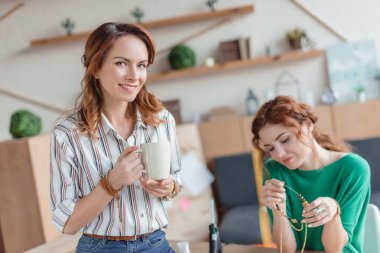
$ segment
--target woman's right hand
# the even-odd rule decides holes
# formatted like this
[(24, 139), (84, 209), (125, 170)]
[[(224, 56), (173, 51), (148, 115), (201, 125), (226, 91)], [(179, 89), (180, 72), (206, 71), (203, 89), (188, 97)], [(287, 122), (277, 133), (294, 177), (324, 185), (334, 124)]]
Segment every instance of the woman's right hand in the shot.
[(263, 204), (272, 210), (277, 210), (276, 205), (277, 203), (281, 209), (284, 210), (286, 209), (286, 195), (284, 186), (284, 182), (275, 179), (271, 179), (266, 181), (262, 188), (261, 197), (260, 199)]
[(129, 147), (123, 151), (115, 164), (113, 169), (109, 173), (108, 179), (110, 183), (114, 189), (120, 189), (124, 185), (129, 185), (133, 184), (138, 181), (144, 171), (143, 165), (142, 165), (140, 157), (138, 153), (133, 151), (139, 150), (137, 146)]

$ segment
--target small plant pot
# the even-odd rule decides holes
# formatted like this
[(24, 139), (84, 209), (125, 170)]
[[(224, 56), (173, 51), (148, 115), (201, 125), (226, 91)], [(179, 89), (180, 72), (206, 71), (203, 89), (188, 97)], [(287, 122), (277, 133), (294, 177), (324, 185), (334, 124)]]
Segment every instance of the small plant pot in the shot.
[(66, 29), (67, 36), (71, 36), (73, 32), (73, 29)]
[(294, 39), (288, 39), (289, 44), (292, 49), (302, 49), (302, 46), (301, 37)]
[(358, 92), (357, 95), (357, 101), (361, 103), (365, 103), (367, 100), (366, 92), (364, 91), (360, 92)]

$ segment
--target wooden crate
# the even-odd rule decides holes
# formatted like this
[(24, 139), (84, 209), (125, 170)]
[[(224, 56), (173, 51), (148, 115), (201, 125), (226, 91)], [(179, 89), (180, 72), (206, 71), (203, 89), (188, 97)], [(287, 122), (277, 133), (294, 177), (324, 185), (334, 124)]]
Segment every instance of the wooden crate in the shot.
[(252, 141), (253, 135), (251, 131), (252, 124), (254, 117), (254, 116), (245, 115), (241, 117), (241, 126), (243, 137), (244, 148), (244, 152), (251, 152), (253, 148)]
[(0, 143), (0, 168), (1, 172), (0, 183), (0, 221), (1, 233), (0, 244), (3, 247), (2, 252), (22, 252), (38, 245), (59, 237), (60, 233), (51, 223), (50, 200), (49, 174), (50, 160), (50, 135), (42, 135), (37, 137), (8, 141)]
[(334, 124), (333, 119), (332, 111), (332, 107), (327, 105), (320, 105), (315, 108), (312, 109), (317, 113), (318, 117), (317, 125), (323, 133), (326, 133), (336, 137), (336, 133)]
[(364, 103), (359, 103), (345, 104), (337, 105), (333, 106), (333, 116), (337, 137), (343, 140), (352, 140), (368, 138), (380, 136), (380, 100), (374, 100)]
[[(214, 158), (218, 156), (223, 156), (237, 154), (247, 152), (251, 152), (253, 148), (252, 141), (253, 136), (251, 132), (251, 127), (254, 116), (244, 115), (236, 118), (222, 119), (217, 121), (203, 122), (199, 125), (200, 133), (205, 156), (207, 161), (209, 162)], [(330, 106), (321, 105), (313, 109), (315, 110), (319, 118), (317, 125), (324, 132), (335, 136), (334, 126), (333, 123), (332, 110)]]
[(228, 155), (237, 154), (245, 152), (245, 147), (241, 125), (241, 120), (239, 116), (235, 118), (218, 120), (200, 123), (199, 128), (202, 144), (203, 149), (206, 161), (209, 162), (215, 157)]

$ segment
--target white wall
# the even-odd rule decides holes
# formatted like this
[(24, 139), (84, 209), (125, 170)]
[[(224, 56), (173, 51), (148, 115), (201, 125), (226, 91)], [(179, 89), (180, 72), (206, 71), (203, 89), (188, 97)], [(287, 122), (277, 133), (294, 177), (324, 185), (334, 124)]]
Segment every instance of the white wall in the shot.
[[(79, 92), (83, 69), (80, 60), (83, 53), (84, 41), (69, 42), (39, 47), (30, 47), (30, 40), (65, 34), (59, 23), (68, 16), (76, 22), (75, 32), (88, 31), (107, 21), (133, 22), (130, 11), (139, 5), (146, 13), (145, 21), (194, 13), (207, 10), (203, 0), (157, 0), (153, 1), (123, 0), (106, 1), (102, 0), (30, 0), (25, 2), (25, 6), (20, 9), (0, 23), (0, 88), (4, 88), (62, 108), (71, 108), (75, 95)], [(304, 91), (311, 91), (317, 101), (328, 82), (324, 56), (292, 63), (287, 63), (228, 71), (222, 73), (183, 78), (161, 82), (157, 85), (148, 85), (151, 90), (163, 100), (179, 98), (182, 105), (182, 116), (185, 121), (191, 121), (193, 113), (199, 112), (204, 114), (212, 107), (225, 105), (230, 106), (240, 113), (244, 113), (244, 101), (248, 88), (253, 88), (259, 96), (260, 100), (264, 101), (267, 90), (272, 88), (279, 74), (286, 69), (298, 78)], [(284, 35), (286, 31), (298, 26), (306, 29), (308, 33), (317, 43), (318, 48), (324, 48), (342, 41), (288, 0), (220, 0), (216, 8), (224, 8), (252, 3), (255, 8), (254, 13), (236, 18), (231, 22), (187, 43), (197, 52), (197, 64), (202, 64), (207, 56), (214, 55), (220, 41), (232, 39), (242, 36), (250, 36), (252, 41), (253, 56), (264, 55), (265, 46), (270, 45), (273, 52), (278, 53), (288, 50)], [(380, 28), (378, 24), (378, 15), (380, 8), (380, 2), (375, 0), (327, 0), (311, 1), (301, 0), (312, 10), (351, 40), (374, 38), (378, 42), (380, 38)], [(9, 139), (8, 127), (11, 113), (20, 108), (28, 108), (43, 118), (44, 132), (48, 132), (59, 114), (0, 94), (0, 140)], [(215, 20), (151, 30), (159, 50), (170, 45), (189, 35), (216, 22)], [(166, 70), (168, 66), (165, 58), (158, 58), (155, 64), (150, 71)], [(18, 2), (0, 0), (0, 16)]]

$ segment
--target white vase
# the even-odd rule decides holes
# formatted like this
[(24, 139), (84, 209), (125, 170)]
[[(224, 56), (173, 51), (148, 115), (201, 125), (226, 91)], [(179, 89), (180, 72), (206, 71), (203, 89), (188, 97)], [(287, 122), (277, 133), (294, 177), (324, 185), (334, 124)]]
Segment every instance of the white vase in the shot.
[(366, 92), (364, 91), (359, 92), (357, 94), (357, 98), (358, 102), (363, 103), (367, 101)]

